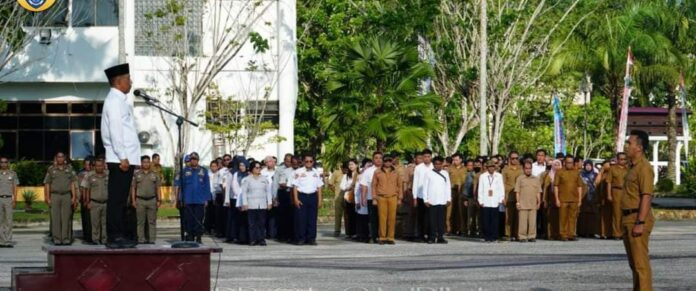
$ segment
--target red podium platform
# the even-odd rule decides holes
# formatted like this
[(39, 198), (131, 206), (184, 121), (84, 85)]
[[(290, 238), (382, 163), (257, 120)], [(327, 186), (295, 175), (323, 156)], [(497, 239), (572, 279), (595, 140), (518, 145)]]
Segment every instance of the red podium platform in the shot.
[(102, 246), (47, 246), (42, 249), (48, 253), (48, 268), (13, 268), (13, 289), (22, 291), (39, 290), (86, 290), (90, 291), (113, 290), (139, 291), (144, 290), (210, 290), (210, 254), (221, 252), (221, 248), (214, 248), (203, 246), (197, 248), (175, 249), (165, 246), (146, 245), (131, 249), (108, 249)]

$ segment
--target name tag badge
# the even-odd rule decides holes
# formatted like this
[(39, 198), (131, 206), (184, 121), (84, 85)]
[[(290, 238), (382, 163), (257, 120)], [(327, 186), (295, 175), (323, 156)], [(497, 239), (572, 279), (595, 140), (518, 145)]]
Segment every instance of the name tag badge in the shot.
[(491, 197), (493, 196), (493, 191), (491, 190), (488, 191), (488, 196)]

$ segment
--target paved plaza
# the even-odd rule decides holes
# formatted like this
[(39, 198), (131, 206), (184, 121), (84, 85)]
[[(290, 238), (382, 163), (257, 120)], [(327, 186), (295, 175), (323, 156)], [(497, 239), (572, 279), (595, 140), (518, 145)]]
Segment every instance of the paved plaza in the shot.
[[(398, 241), (396, 246), (369, 245), (351, 242), (331, 237), (331, 227), (322, 227), (318, 246), (297, 246), (270, 242), (268, 247), (252, 247), (220, 243), (224, 253), (213, 255), (211, 264), (212, 284), (217, 284), (217, 290), (463, 290), (630, 290), (631, 278), (622, 243), (618, 241), (583, 239), (578, 242), (551, 242), (542, 240), (535, 243), (521, 243), (511, 242), (487, 244), (471, 240), (451, 238), (449, 245), (429, 245)], [(658, 222), (651, 240), (651, 251), (655, 290), (696, 290), (696, 221)], [(18, 243), (14, 249), (0, 249), (0, 287), (10, 286), (11, 266), (46, 266), (46, 255), (41, 251), (45, 228), (17, 230), (13, 239)], [(173, 228), (163, 228), (158, 236), (164, 240), (174, 240), (179, 233)], [(204, 243), (214, 245), (213, 241), (208, 237)]]

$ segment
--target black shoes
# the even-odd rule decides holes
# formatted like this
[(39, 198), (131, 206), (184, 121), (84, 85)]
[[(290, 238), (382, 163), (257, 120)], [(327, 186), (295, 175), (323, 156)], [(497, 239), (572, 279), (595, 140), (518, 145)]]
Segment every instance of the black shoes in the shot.
[(438, 244), (446, 244), (449, 242), (443, 238), (438, 238), (437, 241)]
[(135, 248), (137, 244), (136, 242), (122, 237), (118, 237), (113, 240), (114, 241), (108, 242), (107, 241), (106, 247), (112, 249), (114, 249)]

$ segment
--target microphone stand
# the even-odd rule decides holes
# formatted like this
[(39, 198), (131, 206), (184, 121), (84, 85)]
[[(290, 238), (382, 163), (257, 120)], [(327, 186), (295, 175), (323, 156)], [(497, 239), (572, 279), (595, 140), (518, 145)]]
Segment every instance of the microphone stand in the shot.
[[(182, 126), (184, 122), (186, 122), (195, 127), (199, 126), (198, 124), (186, 118), (181, 115), (175, 113), (168, 109), (163, 107), (149, 99), (145, 98), (145, 103), (162, 111), (176, 118), (176, 123), (178, 131), (178, 147), (179, 151), (182, 151)], [(178, 170), (177, 174), (180, 178), (179, 195), (177, 195), (177, 206), (179, 207), (180, 221), (180, 232), (181, 240), (184, 241), (185, 240), (184, 229), (184, 210), (183, 193), (185, 183), (182, 181), (183, 177), (182, 173), (183, 171), (183, 156), (181, 152), (177, 153), (181, 158), (178, 162)]]

